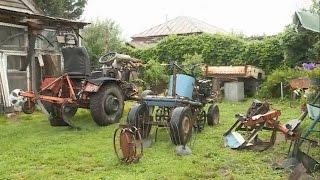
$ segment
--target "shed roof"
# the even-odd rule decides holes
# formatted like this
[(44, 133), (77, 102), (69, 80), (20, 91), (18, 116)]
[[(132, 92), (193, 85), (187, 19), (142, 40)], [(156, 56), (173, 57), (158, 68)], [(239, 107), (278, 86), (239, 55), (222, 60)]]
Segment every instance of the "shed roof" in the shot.
[(33, 14), (42, 14), (42, 12), (38, 9), (36, 8), (35, 3), (31, 0), (1, 0), (0, 3), (0, 9), (4, 9), (13, 11), (26, 13)]
[(153, 27), (145, 31), (140, 33), (133, 36), (132, 37), (133, 39), (137, 38), (150, 37), (156, 37), (169, 35), (174, 34), (180, 35), (182, 34), (186, 34), (207, 33), (213, 34), (218, 33), (225, 33), (226, 31), (222, 29), (197, 19), (189, 17), (181, 16), (171, 20), (159, 25)]
[(32, 24), (38, 26), (42, 28), (53, 29), (65, 28), (67, 27), (75, 30), (77, 29), (81, 29), (89, 23), (70, 20), (62, 18), (52, 17), (39, 14), (30, 13), (14, 11), (13, 10), (1, 9), (0, 7), (0, 22), (22, 25), (28, 26)]

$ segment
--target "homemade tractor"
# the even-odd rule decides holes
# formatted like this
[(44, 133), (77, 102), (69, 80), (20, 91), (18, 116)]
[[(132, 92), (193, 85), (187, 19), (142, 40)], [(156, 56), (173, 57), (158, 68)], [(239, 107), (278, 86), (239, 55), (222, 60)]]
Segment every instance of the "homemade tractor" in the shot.
[(118, 122), (123, 113), (124, 101), (128, 99), (133, 99), (137, 92), (134, 84), (128, 82), (130, 72), (141, 65), (139, 61), (129, 56), (115, 53), (108, 53), (100, 57), (99, 61), (102, 65), (101, 70), (91, 72), (89, 58), (85, 48), (81, 47), (62, 47), (62, 52), (64, 60), (64, 74), (59, 77), (45, 77), (38, 92), (34, 92), (30, 90), (25, 92), (21, 91), (18, 95), (25, 97), (26, 100), (22, 107), (23, 112), (29, 114), (34, 112), (36, 103), (45, 113), (49, 115), (49, 121), (52, 126), (72, 126), (70, 120), (75, 114), (78, 108), (83, 108), (90, 109), (93, 119), (98, 125), (103, 126)]
[[(280, 124), (278, 119), (281, 114), (281, 111), (275, 110), (269, 111), (269, 104), (266, 102), (261, 102), (256, 99), (248, 110), (246, 115), (236, 114), (237, 121), (233, 125), (224, 135), (225, 141), (225, 145), (233, 149), (250, 149), (259, 151), (263, 151), (273, 146), (276, 140), (276, 136), (278, 131), (282, 132), (286, 137), (288, 139), (295, 139), (298, 137), (296, 132), (300, 122), (296, 120), (292, 120), (285, 125)], [(271, 135), (269, 141), (263, 141), (258, 137), (258, 133), (262, 132), (262, 130), (271, 131)]]
[[(164, 128), (168, 129), (172, 143), (181, 146), (185, 147), (190, 140), (191, 139), (193, 130), (200, 131), (203, 129), (206, 122), (211, 126), (215, 125), (219, 123), (219, 109), (217, 105), (213, 103), (211, 98), (212, 88), (212, 84), (210, 80), (197, 80), (191, 76), (183, 74), (177, 74), (177, 70), (185, 72), (182, 68), (175, 63), (171, 62), (169, 65), (174, 74), (170, 76), (167, 96), (158, 95), (160, 96), (151, 95), (152, 91), (144, 91), (141, 96), (140, 102), (132, 107), (128, 115), (127, 123), (138, 128), (143, 139), (145, 139), (149, 137), (152, 125), (157, 127), (155, 134), (155, 142), (157, 137), (158, 128)], [(210, 104), (209, 109), (206, 113), (205, 109), (205, 105)]]

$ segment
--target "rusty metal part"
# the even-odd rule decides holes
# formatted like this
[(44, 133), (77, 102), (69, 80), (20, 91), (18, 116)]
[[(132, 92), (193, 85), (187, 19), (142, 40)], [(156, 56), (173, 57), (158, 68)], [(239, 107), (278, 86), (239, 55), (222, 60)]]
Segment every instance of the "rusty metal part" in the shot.
[(308, 89), (310, 86), (310, 79), (308, 78), (297, 78), (295, 79), (291, 79), (289, 82), (291, 88), (294, 89)]
[(135, 126), (125, 125), (119, 125), (119, 128), (116, 129), (114, 135), (114, 149), (117, 156), (120, 161), (128, 164), (134, 162), (138, 162), (142, 156), (143, 152), (142, 137), (139, 131)]

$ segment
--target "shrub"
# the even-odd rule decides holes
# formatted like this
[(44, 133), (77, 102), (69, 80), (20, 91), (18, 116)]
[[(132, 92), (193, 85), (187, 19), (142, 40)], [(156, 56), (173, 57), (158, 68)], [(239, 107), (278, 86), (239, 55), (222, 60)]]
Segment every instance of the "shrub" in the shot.
[(288, 68), (278, 68), (280, 69), (276, 69), (273, 73), (268, 76), (266, 81), (262, 84), (260, 89), (257, 94), (260, 97), (267, 98), (271, 98), (280, 97), (280, 85), (281, 81), (283, 84), (285, 96), (286, 94), (287, 96), (290, 92), (289, 80), (299, 77), (302, 77), (306, 75), (306, 71), (301, 71)]

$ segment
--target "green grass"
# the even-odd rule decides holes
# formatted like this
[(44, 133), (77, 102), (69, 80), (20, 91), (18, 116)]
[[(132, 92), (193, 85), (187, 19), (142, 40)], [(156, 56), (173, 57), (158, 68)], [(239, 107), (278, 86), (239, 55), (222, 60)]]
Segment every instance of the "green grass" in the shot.
[[(73, 122), (82, 130), (75, 130), (65, 127), (50, 127), (46, 117), (39, 113), (32, 115), (20, 115), (7, 119), (0, 116), (0, 179), (92, 179), (162, 179), (206, 179), (210, 178), (217, 179), (286, 179), (290, 173), (283, 170), (274, 168), (272, 165), (285, 157), (289, 143), (281, 142), (271, 149), (264, 152), (238, 151), (223, 147), (223, 140), (222, 135), (235, 121), (234, 114), (245, 112), (252, 101), (251, 100), (239, 103), (232, 103), (226, 102), (219, 104), (221, 113), (221, 124), (215, 127), (206, 126), (204, 131), (196, 136), (192, 142), (193, 155), (183, 157), (177, 156), (165, 130), (161, 131), (157, 141), (151, 148), (145, 149), (144, 156), (138, 164), (124, 165), (118, 162), (113, 149), (113, 133), (118, 125), (113, 125), (106, 127), (98, 127), (92, 120), (88, 111), (84, 110), (79, 110)], [(273, 101), (273, 108), (282, 109), (281, 121), (285, 122), (300, 115), (299, 108), (290, 108), (288, 102)], [(127, 103), (122, 121), (124, 122), (130, 105)]]

